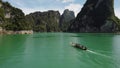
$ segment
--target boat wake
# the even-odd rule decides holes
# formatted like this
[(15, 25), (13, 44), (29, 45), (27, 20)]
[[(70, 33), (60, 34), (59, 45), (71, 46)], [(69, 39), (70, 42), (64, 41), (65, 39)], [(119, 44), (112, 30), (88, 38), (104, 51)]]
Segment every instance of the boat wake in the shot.
[(111, 57), (100, 53), (90, 50), (85, 50), (88, 52), (94, 54), (101, 56), (108, 58), (112, 58)]

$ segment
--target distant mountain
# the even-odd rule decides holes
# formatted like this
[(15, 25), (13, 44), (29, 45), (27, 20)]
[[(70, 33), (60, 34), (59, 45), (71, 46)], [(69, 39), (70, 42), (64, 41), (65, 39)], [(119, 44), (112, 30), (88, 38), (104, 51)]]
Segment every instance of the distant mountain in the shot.
[(66, 31), (69, 26), (70, 26), (71, 22), (70, 21), (74, 19), (75, 19), (75, 17), (74, 12), (67, 9), (65, 10), (64, 11), (60, 18), (60, 25), (59, 26), (62, 31)]
[(36, 32), (53, 32), (66, 31), (68, 27), (70, 24), (71, 20), (75, 19), (75, 16), (73, 11), (69, 11), (67, 8), (62, 15), (60, 15), (59, 11), (50, 10), (45, 12), (35, 12), (28, 15), (26, 15), (26, 19), (28, 23), (29, 22), (33, 24), (33, 30)]
[(60, 13), (58, 11), (48, 10), (50, 11), (42, 12), (38, 12), (32, 13), (28, 15), (26, 15), (26, 19), (28, 23), (29, 22), (33, 24), (33, 30), (37, 32), (59, 32), (60, 31), (59, 26)]
[(120, 20), (115, 16), (114, 9), (113, 4), (114, 6), (114, 0), (87, 0), (85, 4), (84, 5), (84, 6), (81, 11), (77, 16), (73, 23), (72, 23), (68, 29), (69, 32), (116, 32), (120, 30)]

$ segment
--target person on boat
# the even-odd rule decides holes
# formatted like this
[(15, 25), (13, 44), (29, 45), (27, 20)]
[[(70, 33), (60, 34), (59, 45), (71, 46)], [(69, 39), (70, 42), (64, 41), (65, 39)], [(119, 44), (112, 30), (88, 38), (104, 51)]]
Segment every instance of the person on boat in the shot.
[(87, 50), (87, 47), (84, 46), (80, 44), (74, 43), (72, 41), (72, 46), (83, 50)]

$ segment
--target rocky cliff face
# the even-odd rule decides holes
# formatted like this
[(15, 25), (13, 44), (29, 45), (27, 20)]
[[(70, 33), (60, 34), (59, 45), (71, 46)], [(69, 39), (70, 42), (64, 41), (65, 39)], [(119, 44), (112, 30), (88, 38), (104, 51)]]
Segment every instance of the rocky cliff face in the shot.
[(33, 25), (33, 30), (39, 32), (56, 32), (60, 31), (59, 26), (60, 13), (57, 11), (49, 10), (51, 11), (42, 12), (38, 12), (32, 13), (26, 16), (27, 22), (31, 22)]
[(59, 26), (62, 31), (66, 31), (68, 27), (69, 25), (70, 27), (71, 22), (70, 21), (74, 19), (75, 19), (75, 17), (74, 12), (67, 9), (65, 10), (64, 11), (60, 18), (60, 25)]
[(4, 15), (2, 5), (2, 1), (0, 0), (0, 24), (2, 24), (4, 20)]
[(21, 12), (23, 11), (19, 9), (14, 7), (7, 2), (2, 2), (2, 0), (0, 2), (0, 26), (7, 30), (19, 31), (20, 30), (28, 30), (31, 28), (27, 26), (29, 26), (29, 23), (26, 23), (25, 16), (23, 12)]
[(84, 5), (84, 6), (81, 11), (77, 16), (77, 17), (74, 21), (70, 26), (68, 29), (69, 32), (115, 32), (119, 30), (119, 23), (120, 23), (119, 19), (115, 16), (114, 11), (113, 4), (114, 6), (114, 0), (87, 0), (85, 4)]

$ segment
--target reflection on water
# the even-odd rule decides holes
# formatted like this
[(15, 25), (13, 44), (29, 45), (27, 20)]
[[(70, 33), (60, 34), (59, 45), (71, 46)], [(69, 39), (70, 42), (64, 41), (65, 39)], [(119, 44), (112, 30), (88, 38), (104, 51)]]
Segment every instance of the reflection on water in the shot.
[[(98, 34), (80, 33), (39, 33), (37, 34), (38, 33), (31, 35), (1, 35), (0, 38), (0, 68), (120, 68), (120, 46), (120, 35), (108, 34)], [(68, 43), (73, 42), (81, 44), (87, 46), (89, 50), (86, 51), (74, 48)]]
[(119, 59), (120, 55), (120, 35), (116, 35), (115, 37), (114, 35), (113, 42), (114, 47), (113, 45), (113, 50), (114, 54), (113, 52), (113, 57), (116, 58), (115, 62), (117, 63), (116, 66), (116, 68), (120, 68), (120, 65), (117, 64), (120, 64), (120, 57)]

